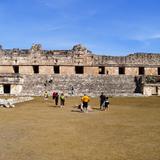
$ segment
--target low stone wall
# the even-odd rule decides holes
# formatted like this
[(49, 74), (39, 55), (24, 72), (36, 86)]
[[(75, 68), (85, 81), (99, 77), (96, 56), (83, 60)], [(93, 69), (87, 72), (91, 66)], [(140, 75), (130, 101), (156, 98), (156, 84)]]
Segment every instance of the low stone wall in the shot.
[(15, 104), (24, 102), (28, 101), (33, 100), (33, 97), (15, 97), (17, 98), (4, 99), (0, 99), (0, 107), (4, 107), (8, 108), (15, 107)]

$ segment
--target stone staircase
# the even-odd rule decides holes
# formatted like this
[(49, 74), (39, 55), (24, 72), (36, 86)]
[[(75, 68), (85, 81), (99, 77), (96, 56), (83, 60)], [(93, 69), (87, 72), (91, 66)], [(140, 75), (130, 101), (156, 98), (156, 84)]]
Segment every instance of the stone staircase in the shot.
[(29, 75), (23, 77), (24, 81), (22, 95), (43, 95), (45, 90), (49, 91), (51, 94), (53, 90), (55, 90), (59, 92), (63, 92), (67, 94), (71, 92), (71, 86), (75, 87), (74, 88), (74, 94), (77, 95), (82, 95), (85, 93), (89, 95), (100, 95), (101, 91), (108, 95), (113, 95), (130, 94), (134, 94), (136, 86), (134, 78), (134, 76), (118, 75), (114, 76), (108, 75), (109, 76), (100, 75), (95, 77), (95, 76), (74, 75), (69, 76), (55, 75), (45, 76), (47, 75), (40, 75), (36, 74), (38, 75), (27, 76)]

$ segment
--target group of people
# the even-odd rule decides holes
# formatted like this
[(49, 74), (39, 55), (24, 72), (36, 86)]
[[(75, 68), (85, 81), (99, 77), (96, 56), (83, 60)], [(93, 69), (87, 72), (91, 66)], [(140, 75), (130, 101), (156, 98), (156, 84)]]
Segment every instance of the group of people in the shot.
[[(83, 112), (87, 112), (92, 110), (89, 106), (88, 104), (90, 100), (90, 99), (85, 93), (84, 95), (81, 99), (82, 103), (77, 107)], [(105, 96), (103, 92), (102, 92), (100, 96), (100, 109), (101, 111), (105, 111), (109, 109), (109, 100), (107, 96)]]
[[(89, 105), (90, 100), (89, 95), (88, 97), (85, 93), (83, 97), (82, 95), (81, 102), (82, 103), (78, 106), (78, 110), (79, 109), (83, 112), (85, 112), (92, 111), (92, 110)], [(59, 96), (58, 92), (53, 92), (52, 95), (53, 101), (54, 99), (55, 103), (56, 107), (59, 103), (59, 99), (60, 101), (60, 107), (63, 108), (65, 104), (65, 98), (64, 93), (61, 93)], [(100, 100), (100, 109), (101, 111), (105, 111), (109, 109), (109, 100), (107, 96), (102, 92), (99, 98)], [(47, 92), (46, 91), (44, 95), (45, 99), (49, 99), (47, 98), (49, 97)]]
[(58, 92), (53, 92), (52, 95), (53, 100), (55, 101), (55, 105), (57, 106), (60, 98), (60, 107), (63, 108), (65, 104), (65, 98), (64, 93), (61, 93), (59, 97), (59, 95)]
[[(58, 92), (53, 92), (52, 94), (52, 98), (55, 102), (56, 107), (59, 103), (59, 98), (60, 100), (60, 107), (63, 108), (65, 104), (65, 98), (64, 93), (61, 93), (60, 96), (59, 96)], [(45, 91), (44, 96), (45, 100), (47, 100), (49, 96), (47, 91)]]
[(103, 111), (109, 110), (109, 100), (107, 96), (105, 96), (103, 92), (102, 92), (100, 96), (100, 109)]

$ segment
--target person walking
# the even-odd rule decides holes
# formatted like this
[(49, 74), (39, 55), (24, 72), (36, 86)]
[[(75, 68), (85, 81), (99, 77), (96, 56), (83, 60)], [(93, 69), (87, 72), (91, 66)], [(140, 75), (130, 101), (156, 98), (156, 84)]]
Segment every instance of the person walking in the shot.
[(88, 97), (85, 93), (84, 95), (81, 99), (81, 100), (83, 104), (83, 110), (84, 112), (88, 112), (88, 104), (90, 100), (89, 95)]
[(107, 108), (108, 110), (109, 102), (108, 97), (105, 96), (103, 92), (102, 92), (100, 96), (100, 110), (105, 111), (106, 111)]
[(71, 86), (71, 94), (73, 97), (74, 93), (74, 88), (75, 87)]
[(47, 91), (45, 91), (44, 95), (44, 99), (47, 100), (48, 100), (48, 98), (49, 96)]
[(54, 90), (52, 94), (52, 99), (54, 100), (56, 96), (56, 92)]
[(54, 100), (55, 98), (55, 104), (57, 107), (59, 99), (59, 95), (57, 91), (56, 93), (55, 96)]
[(107, 96), (106, 99), (104, 107), (104, 111), (109, 110), (109, 98)]
[(103, 110), (104, 108), (105, 103), (106, 99), (106, 97), (103, 92), (102, 92), (100, 96), (100, 110)]
[(63, 108), (65, 104), (65, 97), (63, 93), (60, 95), (60, 107)]

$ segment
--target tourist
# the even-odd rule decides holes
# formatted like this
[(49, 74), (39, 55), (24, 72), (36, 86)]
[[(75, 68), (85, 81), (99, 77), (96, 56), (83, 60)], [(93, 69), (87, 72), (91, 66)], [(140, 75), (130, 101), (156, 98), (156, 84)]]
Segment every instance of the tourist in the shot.
[(100, 96), (100, 110), (103, 110), (103, 106), (105, 105), (106, 97), (103, 92), (102, 92)]
[(80, 103), (77, 108), (80, 109), (81, 112), (85, 111), (83, 109), (83, 103)]
[(55, 99), (56, 95), (56, 93), (57, 92), (53, 91), (52, 96), (53, 99)]
[(75, 87), (71, 86), (71, 95), (75, 94), (74, 93), (74, 88)]
[(108, 102), (108, 97), (105, 96), (103, 92), (102, 92), (100, 96), (100, 110), (106, 111), (104, 110), (108, 109), (109, 101)]
[(63, 108), (65, 104), (65, 97), (63, 93), (60, 95), (60, 107)]
[(59, 96), (58, 92), (56, 92), (55, 96), (54, 100), (55, 98), (55, 104), (57, 107), (58, 104)]
[(88, 104), (90, 100), (90, 99), (85, 93), (84, 95), (81, 99), (81, 100), (83, 104), (83, 110), (84, 112), (88, 112)]
[(104, 107), (104, 111), (109, 110), (109, 100), (107, 96), (106, 99)]
[(48, 100), (48, 98), (49, 96), (47, 91), (45, 91), (44, 95), (44, 99), (47, 100)]

